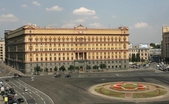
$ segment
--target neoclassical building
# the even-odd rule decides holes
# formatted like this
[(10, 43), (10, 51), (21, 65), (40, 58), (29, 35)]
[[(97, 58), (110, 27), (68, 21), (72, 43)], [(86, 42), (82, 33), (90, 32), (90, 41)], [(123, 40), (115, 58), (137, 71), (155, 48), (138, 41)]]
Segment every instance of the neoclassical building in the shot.
[(124, 69), (128, 68), (129, 61), (128, 44), (129, 31), (127, 27), (120, 27), (116, 29), (108, 29), (88, 28), (81, 25), (73, 28), (56, 28), (48, 27), (42, 28), (35, 25), (26, 25), (21, 27), (14, 30), (5, 31), (5, 36), (6, 56), (5, 60), (6, 64), (11, 66), (18, 70), (19, 70), (27, 74), (31, 74), (34, 70), (34, 67), (39, 66), (43, 69), (48, 68), (52, 72), (55, 66), (59, 67), (63, 66), (67, 69), (71, 65), (78, 67), (83, 70), (86, 70), (86, 66), (88, 65), (90, 66), (99, 65), (102, 63), (106, 64), (107, 69)]

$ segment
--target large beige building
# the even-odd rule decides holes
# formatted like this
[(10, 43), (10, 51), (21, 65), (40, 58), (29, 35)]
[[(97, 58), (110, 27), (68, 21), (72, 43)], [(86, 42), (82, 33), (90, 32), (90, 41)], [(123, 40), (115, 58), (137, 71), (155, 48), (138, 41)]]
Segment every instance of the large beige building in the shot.
[(3, 38), (1, 38), (0, 41), (0, 62), (4, 62), (5, 60), (5, 42)]
[(162, 61), (164, 61), (168, 63), (169, 61), (169, 26), (164, 26), (166, 27), (162, 27), (162, 43), (161, 41), (162, 48), (162, 52), (161, 50), (162, 56)]
[(35, 25), (26, 25), (15, 30), (5, 31), (6, 51), (6, 64), (11, 66), (18, 70), (28, 74), (32, 73), (37, 65), (43, 69), (48, 68), (51, 73), (56, 65), (58, 67), (65, 66), (67, 70), (69, 66), (72, 65), (78, 67), (83, 70), (86, 70), (87, 65), (92, 67), (97, 64), (98, 66), (102, 63), (106, 64), (106, 68), (111, 70), (112, 69), (124, 69), (128, 68), (129, 64), (128, 47), (128, 40), (129, 32), (127, 27), (120, 27), (116, 29), (100, 29), (83, 27), (82, 25), (72, 28), (53, 28), (49, 27), (41, 28)]

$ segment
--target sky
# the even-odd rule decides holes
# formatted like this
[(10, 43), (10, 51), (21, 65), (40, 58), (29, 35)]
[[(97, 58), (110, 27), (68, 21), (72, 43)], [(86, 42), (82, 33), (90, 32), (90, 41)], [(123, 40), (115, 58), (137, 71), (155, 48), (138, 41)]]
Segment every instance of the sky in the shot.
[(72, 28), (76, 27), (81, 24), (85, 27), (92, 28), (117, 28), (121, 26), (127, 26), (129, 29), (129, 42), (134, 44), (145, 43), (161, 43), (162, 37), (162, 26), (169, 26), (169, 0), (0, 0), (0, 37), (4, 39), (4, 30), (13, 30), (28, 24), (35, 24), (40, 27), (50, 26), (54, 28)]

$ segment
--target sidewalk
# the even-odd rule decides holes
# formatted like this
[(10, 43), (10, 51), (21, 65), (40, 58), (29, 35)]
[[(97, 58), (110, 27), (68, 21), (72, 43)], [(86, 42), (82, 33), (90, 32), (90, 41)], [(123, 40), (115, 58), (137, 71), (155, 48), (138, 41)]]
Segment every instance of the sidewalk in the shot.
[(13, 68), (3, 63), (0, 63), (0, 67), (1, 67), (8, 70), (9, 71), (13, 73), (17, 73), (23, 76), (25, 76), (25, 74), (21, 72), (20, 71)]
[(0, 104), (4, 104), (3, 99), (3, 98), (0, 94)]

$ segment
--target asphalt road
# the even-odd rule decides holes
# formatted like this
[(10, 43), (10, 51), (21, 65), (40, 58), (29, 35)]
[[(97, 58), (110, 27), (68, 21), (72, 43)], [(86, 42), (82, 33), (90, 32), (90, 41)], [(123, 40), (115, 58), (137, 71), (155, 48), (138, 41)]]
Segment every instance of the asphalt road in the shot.
[(63, 76), (60, 78), (53, 78), (53, 76), (38, 76), (34, 78), (36, 79), (32, 82), (30, 78), (23, 78), (19, 79), (42, 91), (51, 97), (54, 102), (54, 104), (125, 104), (136, 104), (134, 103), (141, 104), (169, 104), (169, 99), (163, 99), (160, 101), (145, 102), (146, 103), (140, 102), (130, 102), (122, 101), (114, 99), (105, 98), (95, 95), (94, 95), (89, 92), (89, 88), (94, 85), (109, 82), (129, 81), (146, 82), (151, 83), (158, 84), (169, 87), (169, 72), (164, 72), (152, 70), (137, 70), (135, 71), (120, 72), (104, 73), (96, 73), (74, 74), (73, 73), (71, 78), (66, 78)]
[[(47, 95), (41, 91), (40, 91), (37, 89), (24, 82), (21, 80), (19, 79), (21, 78), (13, 78), (14, 72), (12, 72), (8, 70), (5, 68), (0, 67), (0, 82), (3, 82), (3, 84), (5, 87), (14, 88), (14, 89), (16, 92), (15, 97), (16, 99), (21, 98), (22, 98), (26, 101), (23, 103), (21, 104), (54, 104), (53, 100)], [(25, 92), (23, 89), (26, 87), (28, 90), (28, 92)], [(6, 78), (10, 80), (7, 83), (5, 80)]]
[[(36, 76), (34, 82), (33, 80), (32, 82), (30, 77), (25, 77), (17, 79), (12, 79), (11, 78), (9, 82), (4, 82), (6, 86), (7, 85), (11, 87), (14, 87), (17, 93), (16, 98), (20, 97), (24, 98), (26, 102), (22, 104), (76, 104), (136, 104), (134, 103), (141, 104), (169, 104), (169, 99), (163, 99), (160, 101), (144, 102), (146, 103), (140, 102), (130, 102), (122, 101), (114, 99), (105, 98), (95, 95), (94, 95), (89, 92), (89, 88), (94, 85), (97, 84), (105, 83), (110, 82), (129, 81), (146, 82), (158, 84), (169, 87), (169, 72), (165, 72), (153, 69), (149, 70), (140, 70), (116, 72), (102, 73), (96, 73), (72, 74), (72, 78), (65, 78), (64, 75), (60, 78), (53, 78), (53, 76)], [(0, 80), (3, 81), (3, 79), (2, 78), (7, 76), (9, 77), (14, 76), (12, 72), (6, 69), (0, 67)], [(23, 88), (28, 86), (29, 92), (25, 92), (24, 93)]]

